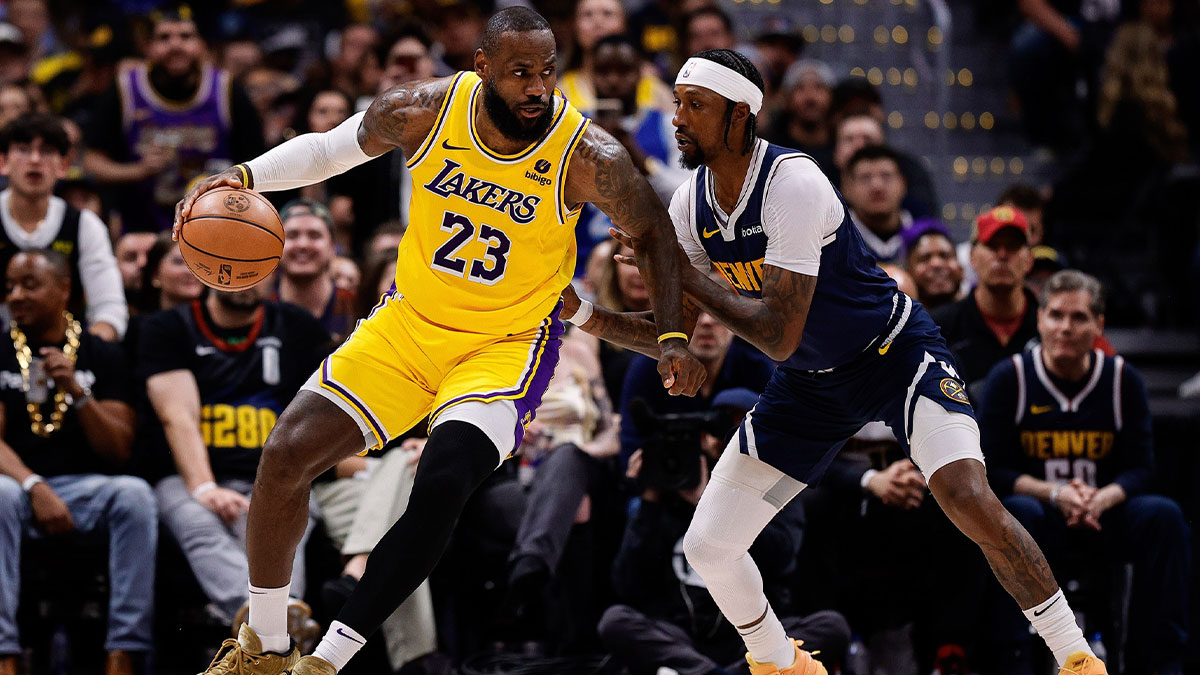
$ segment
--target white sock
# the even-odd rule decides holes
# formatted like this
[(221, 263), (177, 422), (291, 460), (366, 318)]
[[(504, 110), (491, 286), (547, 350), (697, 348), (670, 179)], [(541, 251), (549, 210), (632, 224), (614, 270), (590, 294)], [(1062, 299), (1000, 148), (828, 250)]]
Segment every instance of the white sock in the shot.
[(290, 584), (277, 588), (260, 588), (249, 584), (249, 610), (248, 625), (257, 635), (262, 643), (264, 651), (276, 653), (287, 653), (292, 645), (287, 630), (287, 611), (289, 599)]
[(366, 639), (345, 624), (335, 620), (312, 655), (322, 659), (332, 664), (339, 671), (343, 669), (349, 661), (365, 643)]
[(745, 643), (753, 659), (759, 663), (772, 663), (782, 670), (792, 665), (795, 660), (795, 647), (789, 639), (780, 621), (768, 603), (761, 621), (749, 628), (738, 627), (738, 631)]
[(1048, 599), (1032, 608), (1024, 610), (1024, 613), (1052, 652), (1060, 666), (1066, 662), (1068, 656), (1077, 651), (1083, 651), (1088, 654), (1094, 656), (1093, 652), (1076, 622), (1074, 614), (1060, 589)]

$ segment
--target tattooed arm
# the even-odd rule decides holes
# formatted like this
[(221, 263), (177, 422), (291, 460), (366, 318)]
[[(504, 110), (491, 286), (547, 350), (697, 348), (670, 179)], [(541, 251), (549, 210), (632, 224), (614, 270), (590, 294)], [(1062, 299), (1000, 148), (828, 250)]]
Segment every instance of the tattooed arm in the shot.
[[(583, 331), (595, 337), (619, 346), (645, 355), (657, 360), (660, 356), (660, 347), (657, 341), (658, 332), (652, 312), (618, 312), (595, 304), (591, 317), (583, 324), (579, 326)], [(685, 295), (683, 299), (684, 316), (686, 332), (691, 336), (700, 308)], [(564, 304), (562, 316), (573, 316), (580, 305), (580, 301), (572, 286), (567, 286), (562, 293)]]
[[(784, 361), (793, 354), (800, 344), (818, 277), (793, 272), (768, 264), (763, 264), (762, 299), (742, 297), (692, 266), (685, 265), (683, 275), (683, 288), (689, 298), (736, 334), (751, 343), (769, 357), (777, 361)], [(623, 245), (631, 246), (633, 241), (627, 234), (614, 229), (612, 233)], [(633, 264), (633, 259), (621, 255), (618, 260), (625, 264)]]
[[(682, 308), (681, 255), (666, 209), (646, 180), (633, 165), (627, 151), (607, 132), (595, 125), (590, 125), (571, 156), (565, 191), (568, 204), (591, 202), (607, 214), (615, 225), (636, 239), (637, 265), (647, 286), (653, 310), (656, 336), (668, 333), (685, 333), (687, 327)], [(686, 339), (672, 338), (663, 342), (658, 350), (659, 372), (671, 393), (693, 395), (699, 388), (705, 376), (703, 366), (688, 352)]]
[(709, 277), (692, 268), (686, 269), (684, 277), (685, 290), (712, 316), (774, 360), (785, 361), (799, 348), (818, 277), (796, 273), (770, 265), (763, 265), (762, 299), (743, 297), (716, 283)]
[(321, 182), (395, 148), (400, 148), (407, 153), (415, 152), (430, 131), (452, 82), (451, 77), (416, 81), (398, 86), (379, 96), (366, 112), (353, 115), (329, 132), (302, 134), (251, 160), (199, 181), (176, 206), (175, 234), (200, 194), (217, 187), (250, 188), (265, 192), (291, 189)]
[(416, 80), (395, 87), (377, 97), (368, 109), (358, 130), (358, 143), (367, 155), (377, 156), (398, 147), (409, 156), (416, 152), (433, 127), (439, 111), (453, 81), (452, 77)]

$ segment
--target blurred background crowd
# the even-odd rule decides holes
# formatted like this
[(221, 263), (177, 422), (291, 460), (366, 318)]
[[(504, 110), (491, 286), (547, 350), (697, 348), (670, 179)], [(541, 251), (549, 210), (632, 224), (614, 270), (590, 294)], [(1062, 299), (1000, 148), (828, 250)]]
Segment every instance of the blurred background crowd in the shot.
[[(626, 147), (665, 203), (683, 179), (671, 126), (673, 76), (688, 55), (709, 48), (737, 48), (760, 68), (768, 89), (757, 129), (769, 141), (810, 153), (843, 194), (866, 243), (904, 291), (934, 310), (977, 407), (995, 488), (1046, 548), (1088, 634), (1115, 674), (1200, 672), (1188, 630), (1195, 592), (1191, 525), (1200, 507), (1200, 199), (1200, 1), (1186, 0), (221, 0), (182, 5), (151, 0), (0, 0), (0, 255), (7, 277), (0, 356), (0, 520), (0, 673), (194, 673), (245, 614), (245, 514), (263, 441), (296, 389), (392, 283), (412, 183), (398, 150), (320, 184), (268, 196), (281, 210), (287, 245), (273, 280), (241, 293), (207, 292), (189, 272), (169, 234), (175, 204), (192, 182), (302, 133), (328, 131), (394, 85), (471, 68), (486, 19), (495, 8), (528, 3), (550, 20), (559, 44), (561, 94)], [(443, 563), (349, 667), (348, 673), (745, 673), (741, 644), (685, 561), (678, 542), (726, 439), (769, 378), (774, 364), (705, 315), (690, 343), (710, 377), (695, 399), (665, 396), (652, 360), (569, 331), (555, 380), (521, 448), (472, 499)], [(888, 428), (868, 426), (849, 444), (826, 478), (788, 506), (752, 548), (778, 612), (841, 673), (1046, 673), (1052, 667), (972, 546), (948, 524)], [(293, 637), (309, 647), (354, 587), (373, 545), (403, 510), (425, 439), (419, 426), (377, 454), (344, 461), (314, 486), (309, 533), (293, 574)], [(1068, 316), (1084, 376), (1039, 375), (1072, 411), (1105, 409), (1107, 423), (1031, 429), (1012, 371), (1013, 355), (1036, 359)], [(649, 297), (636, 269), (615, 264), (606, 216), (588, 205), (577, 226), (577, 290), (611, 309), (646, 311)], [(1016, 493), (1028, 475), (1062, 486), (1046, 501)], [(1129, 369), (1096, 392), (1101, 366), (1119, 353)], [(1073, 292), (1091, 299), (1077, 308), (1062, 304)]]

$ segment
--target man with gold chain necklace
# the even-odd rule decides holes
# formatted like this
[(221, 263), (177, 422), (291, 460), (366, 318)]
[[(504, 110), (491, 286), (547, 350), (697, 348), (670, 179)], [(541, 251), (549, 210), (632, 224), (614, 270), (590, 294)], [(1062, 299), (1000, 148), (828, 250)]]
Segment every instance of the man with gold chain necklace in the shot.
[(53, 250), (31, 250), (14, 255), (7, 268), (7, 300), (13, 319), (7, 340), (0, 338), (0, 561), (0, 675), (15, 675), (19, 645), (16, 618), (20, 584), (20, 553), (23, 536), (48, 537), (98, 530), (108, 531), (110, 599), (108, 623), (106, 675), (122, 675), (141, 671), (152, 644), (152, 617), (157, 520), (154, 496), (145, 480), (118, 474), (130, 457), (134, 434), (134, 414), (122, 349), (83, 330), (79, 321), (66, 310), (72, 286), (68, 259)]

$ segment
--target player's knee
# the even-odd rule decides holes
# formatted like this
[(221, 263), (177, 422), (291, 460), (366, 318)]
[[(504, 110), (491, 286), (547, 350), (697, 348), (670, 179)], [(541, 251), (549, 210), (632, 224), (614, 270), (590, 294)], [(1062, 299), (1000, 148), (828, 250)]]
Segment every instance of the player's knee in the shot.
[(299, 425), (288, 423), (285, 419), (281, 419), (271, 432), (263, 448), (260, 460), (260, 472), (275, 481), (280, 481), (286, 484), (308, 484), (328, 468), (318, 461), (317, 453), (309, 451), (311, 444), (307, 439), (312, 437)]
[(965, 459), (952, 462), (942, 467), (930, 477), (929, 487), (943, 510), (969, 513), (982, 508), (990, 496), (992, 501), (996, 501), (987, 481), (986, 474), (983, 464), (969, 459)]
[(705, 570), (726, 566), (738, 558), (745, 551), (741, 552), (717, 545), (712, 537), (703, 531), (703, 527), (698, 527), (694, 520), (685, 535), (682, 546), (685, 557), (690, 566), (700, 572), (702, 577)]

